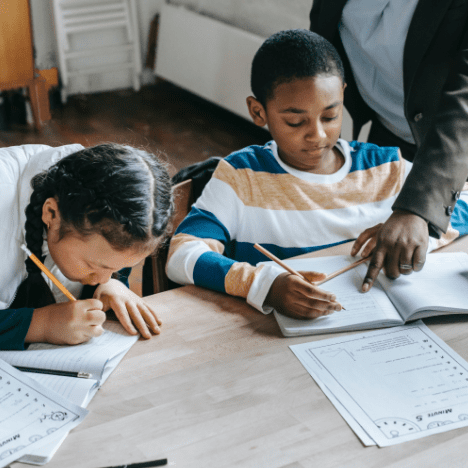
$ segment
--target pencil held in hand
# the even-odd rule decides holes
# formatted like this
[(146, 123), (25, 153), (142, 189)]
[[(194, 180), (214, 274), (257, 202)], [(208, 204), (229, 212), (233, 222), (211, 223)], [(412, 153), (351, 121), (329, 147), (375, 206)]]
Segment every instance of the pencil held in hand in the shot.
[[(316, 286), (317, 283), (306, 278), (300, 273), (295, 270), (268, 251), (258, 244), (254, 244), (254, 248), (259, 251), (286, 270), (293, 275), (297, 276), (305, 281), (310, 283)], [(324, 276), (324, 274), (316, 273), (310, 273), (319, 277)]]
[(30, 258), (46, 275), (59, 289), (70, 301), (76, 301), (76, 299), (63, 285), (45, 266), (23, 243), (21, 247), (27, 254)]

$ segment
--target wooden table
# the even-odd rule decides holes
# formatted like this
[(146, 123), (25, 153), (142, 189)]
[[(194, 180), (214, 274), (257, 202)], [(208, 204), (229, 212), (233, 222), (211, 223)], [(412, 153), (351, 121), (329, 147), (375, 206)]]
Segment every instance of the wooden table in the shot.
[[(265, 316), (251, 308), (241, 300), (191, 286), (148, 297), (149, 301), (157, 308), (164, 323), (162, 334), (149, 341), (139, 341), (130, 351), (90, 404), (90, 413), (82, 424), (72, 431), (50, 463), (49, 468), (96, 468), (161, 458), (169, 458), (169, 466), (197, 468), (249, 467), (256, 468), (361, 468), (366, 467), (393, 468), (464, 467), (468, 465), (468, 428), (459, 429), (386, 448), (365, 448), (290, 350), (289, 345), (328, 338), (336, 334), (283, 339), (273, 316)], [(425, 320), (426, 324), (464, 358), (468, 360), (468, 324), (466, 315)], [(450, 250), (468, 250), (468, 241), (460, 240)], [(14, 464), (15, 468), (30, 465)]]

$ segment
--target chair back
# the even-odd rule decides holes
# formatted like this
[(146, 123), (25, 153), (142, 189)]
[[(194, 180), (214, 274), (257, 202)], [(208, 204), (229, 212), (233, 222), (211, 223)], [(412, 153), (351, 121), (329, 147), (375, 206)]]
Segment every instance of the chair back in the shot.
[(167, 242), (156, 250), (157, 251), (146, 259), (143, 269), (143, 296), (154, 294), (165, 291), (169, 289), (169, 282), (165, 270), (169, 248), (170, 239), (183, 219), (187, 216), (191, 209), (193, 203), (192, 184), (192, 180), (190, 179), (174, 185), (173, 189), (174, 205), (174, 214), (173, 219), (169, 228)]

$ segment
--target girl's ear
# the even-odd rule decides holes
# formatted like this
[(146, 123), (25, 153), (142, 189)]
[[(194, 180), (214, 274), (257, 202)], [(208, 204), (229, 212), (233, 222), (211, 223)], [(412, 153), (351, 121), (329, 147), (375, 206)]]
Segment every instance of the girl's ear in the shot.
[(264, 106), (255, 98), (253, 96), (249, 96), (246, 100), (249, 113), (255, 125), (262, 127), (267, 125), (267, 118)]
[(60, 212), (58, 206), (57, 200), (51, 196), (44, 202), (42, 210), (42, 220), (47, 227), (48, 230), (53, 229), (51, 230), (59, 229), (61, 224), (61, 219)]

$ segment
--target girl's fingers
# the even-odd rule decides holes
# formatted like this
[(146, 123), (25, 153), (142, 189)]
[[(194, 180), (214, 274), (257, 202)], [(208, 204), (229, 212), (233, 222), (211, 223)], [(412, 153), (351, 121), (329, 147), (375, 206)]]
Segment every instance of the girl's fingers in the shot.
[(145, 307), (148, 309), (156, 321), (159, 327), (160, 326), (162, 325), (162, 322), (158, 317), (155, 310), (150, 305), (145, 302), (143, 302)]
[(140, 312), (136, 305), (132, 303), (127, 304), (127, 309), (133, 323), (140, 332), (143, 337), (147, 339), (151, 339), (151, 334), (148, 329), (147, 325)]
[(160, 330), (157, 322), (157, 318), (149, 308), (144, 303), (140, 303), (138, 307), (141, 315), (145, 321), (146, 323), (154, 333), (159, 334)]
[(127, 332), (133, 335), (137, 334), (137, 330), (134, 326), (130, 317), (126, 306), (124, 302), (118, 301), (114, 301), (112, 305), (112, 309), (113, 309), (119, 321)]

